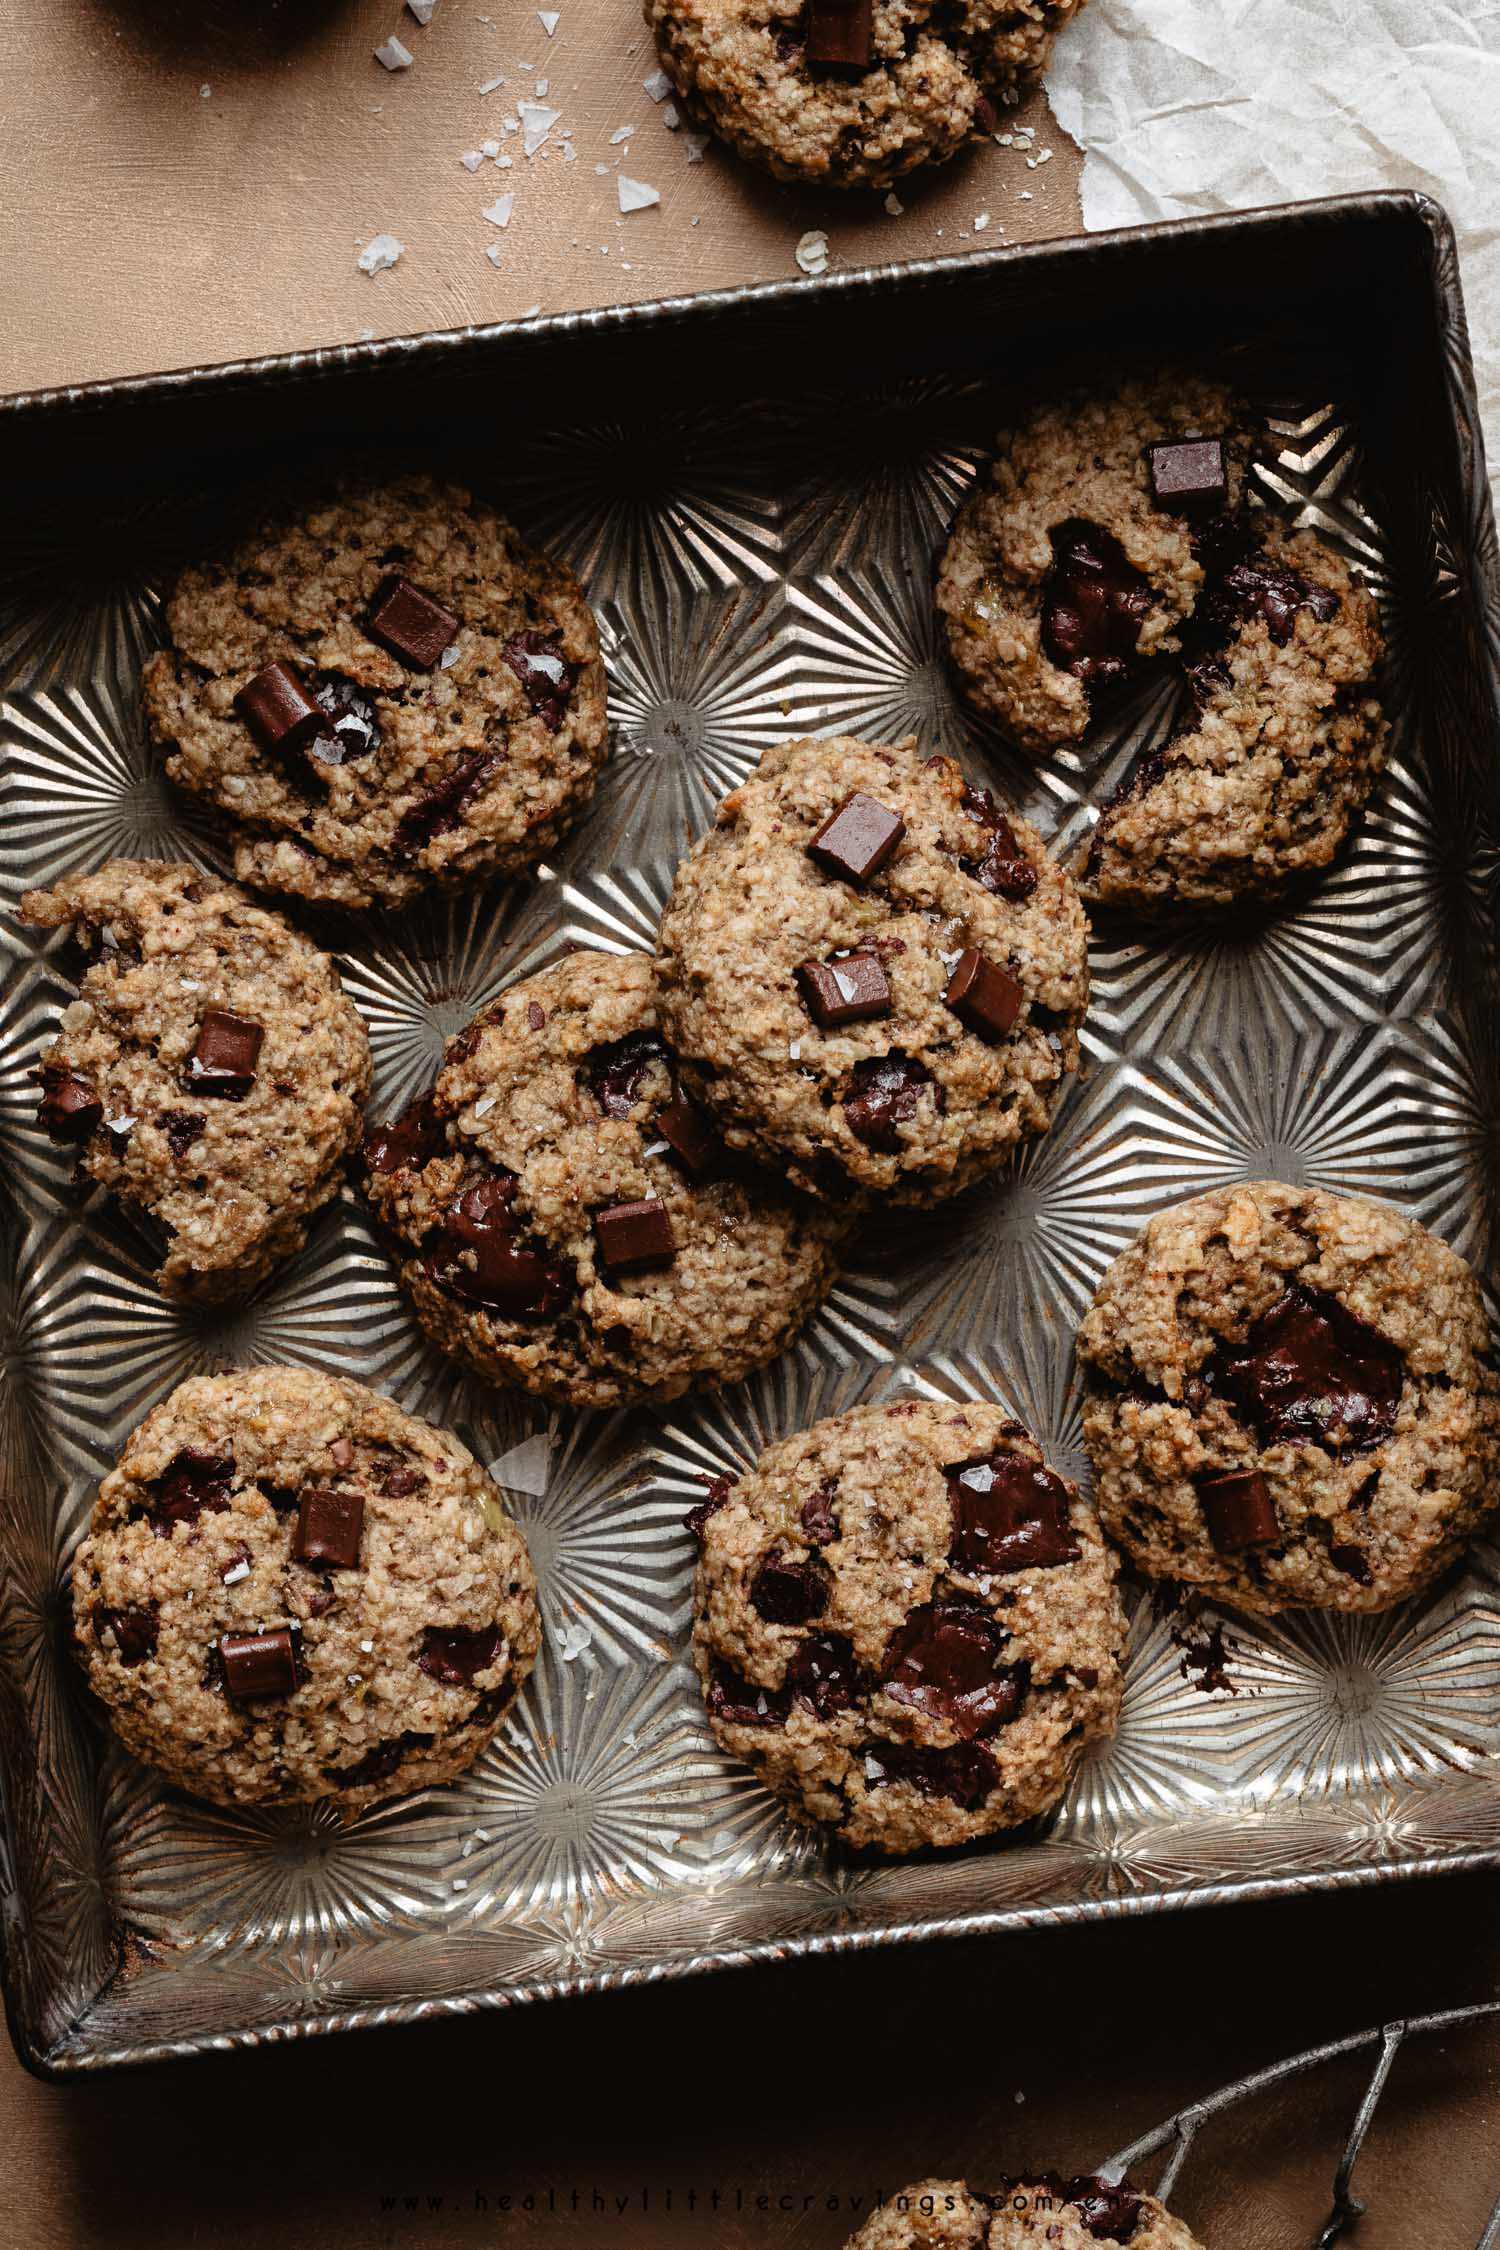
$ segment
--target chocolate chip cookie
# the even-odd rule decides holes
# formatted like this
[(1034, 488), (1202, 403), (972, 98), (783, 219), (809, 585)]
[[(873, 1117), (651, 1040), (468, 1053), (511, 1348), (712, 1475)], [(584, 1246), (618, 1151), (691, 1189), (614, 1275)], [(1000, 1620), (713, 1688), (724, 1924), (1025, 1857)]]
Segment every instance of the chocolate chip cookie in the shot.
[(407, 902), (425, 888), (528, 868), (552, 848), (590, 800), (607, 748), (604, 677), (594, 620), (576, 580), (562, 564), (532, 551), (490, 506), (459, 486), (409, 474), (377, 482), (347, 480), (322, 499), (281, 499), (219, 557), (184, 570), (165, 606), (169, 644), (145, 665), (144, 708), (172, 779), (210, 802), (231, 826), (236, 876), (253, 887), (354, 907)]
[(1255, 1612), (1301, 1607), (1381, 1611), (1439, 1577), (1500, 1494), (1500, 1389), (1480, 1289), (1461, 1257), (1388, 1205), (1265, 1181), (1214, 1190), (1155, 1218), (1105, 1273), (1078, 1337), (1085, 1382), (1084, 1428), (1103, 1526), (1144, 1570)]
[(951, 758), (922, 758), (911, 739), (893, 748), (838, 738), (780, 744), (720, 806), (715, 825), (679, 869), (658, 936), (662, 1021), (693, 1086), (732, 1145), (783, 1171), (796, 1186), (853, 1205), (884, 1199), (930, 1204), (967, 1186), (1050, 1122), (1066, 1078), (1076, 1067), (1088, 990), (1087, 923), (1072, 879), (1046, 855), (1037, 832), (969, 783)]
[(1079, 0), (1022, 0), (1011, 6), (967, 0), (939, 9), (926, 0), (703, 0), (645, 0), (645, 14), (665, 69), (678, 90), (738, 152), (783, 179), (839, 186), (885, 186), (918, 165), (943, 161), (976, 136), (995, 132), (1002, 109), (1042, 75), (1058, 31)]
[(541, 1638), (530, 1556), (492, 1481), (459, 1442), (356, 1383), (300, 1369), (260, 1367), (186, 1381), (136, 1429), (100, 1491), (73, 1569), (74, 1628), (87, 1675), (125, 1748), (194, 1794), (228, 1805), (332, 1799), (348, 1812), (384, 1796), (453, 1779), (491, 1739), (533, 1664)]
[(488, 1376), (569, 1404), (605, 1406), (730, 1382), (782, 1352), (834, 1283), (840, 1222), (737, 1161), (683, 1085), (660, 1028), (651, 962), (643, 956), (580, 952), (516, 985), (448, 1046), (435, 1086), (400, 1118), (367, 1137), (363, 1170), (373, 1208), (397, 1241), (402, 1282), (433, 1342)]
[(1120, 1703), (1124, 1620), (1114, 1583), (1116, 1563), (1078, 1491), (1045, 1463), (1035, 1442), (996, 1405), (905, 1400), (852, 1410), (771, 1447), (743, 1477), (719, 1479), (690, 1520), (701, 1541), (693, 1650), (715, 1736), (806, 1822), (825, 1823), (849, 1844), (895, 1853), (964, 1842), (1045, 1814), (1060, 1798), (1087, 1743), (1112, 1733)]
[(71, 926), (92, 957), (40, 1065), (40, 1122), (55, 1142), (78, 1149), (83, 1171), (123, 1203), (147, 1214), (166, 1242), (157, 1281), (169, 1295), (215, 1301), (245, 1294), (293, 1255), (305, 1241), (309, 1217), (336, 1193), (344, 1157), (358, 1145), (372, 1068), (367, 1034), (328, 957), (245, 893), (182, 865), (119, 861), (24, 896), (22, 919), (47, 929)]
[(1100, 2242), (1131, 2246), (1131, 2250), (1201, 2250), (1194, 2237), (1158, 2200), (1124, 2181), (1114, 2182), (1084, 2174), (1064, 2182), (1058, 2174), (1004, 2180), (993, 2193), (980, 2193), (961, 2181), (925, 2180), (886, 2200), (850, 2241), (846, 2250), (1027, 2250), (1040, 2243), (1052, 2250), (1092, 2250)]

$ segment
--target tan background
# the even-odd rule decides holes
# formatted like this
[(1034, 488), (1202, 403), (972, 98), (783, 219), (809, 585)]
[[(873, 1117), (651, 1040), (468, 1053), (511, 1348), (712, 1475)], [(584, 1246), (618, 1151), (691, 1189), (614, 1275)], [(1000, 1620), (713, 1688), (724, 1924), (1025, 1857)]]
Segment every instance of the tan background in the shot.
[[(1007, 2166), (1093, 2161), (1192, 2096), (1283, 2053), (1380, 2017), (1484, 1996), (1500, 1968), (1496, 1882), (1479, 1876), (1381, 1892), (800, 1965), (408, 2032), (377, 2034), (49, 2089), (0, 2055), (0, 2244), (20, 2250), (91, 2245), (464, 2246), (497, 2239), (640, 2249), (677, 2243), (834, 2250), (854, 2221), (821, 2205), (938, 2168), (992, 2180)], [(790, 275), (798, 234), (822, 225), (845, 260), (924, 255), (1076, 228), (1077, 160), (1036, 101), (1024, 112), (1049, 163), (996, 147), (899, 196), (905, 210), (776, 190), (716, 151), (694, 166), (641, 87), (652, 61), (629, 0), (563, 0), (555, 38), (517, 0), (444, 0), (424, 31), (391, 0), (14, 0), (0, 11), (0, 389), (21, 389), (347, 339)], [(1414, 2048), (1399, 2073), (1362, 2176), (1375, 2205), (1356, 2250), (1459, 2250), (1476, 2241), (1500, 2178), (1494, 2102), (1500, 2035), (1481, 2033)], [(1206, 2139), (1179, 2199), (1218, 2250), (1289, 2250), (1314, 2236), (1362, 2065), (1235, 2118)], [(457, 162), (542, 75), (562, 115), (548, 157), (470, 176)], [(356, 248), (382, 230), (408, 245), (397, 269), (372, 280), (356, 271)], [(583, 2213), (505, 2213), (500, 2197), (578, 2187)], [(618, 222), (614, 169), (659, 186), (663, 205)], [(686, 2188), (749, 2196), (716, 2220), (682, 2210)], [(393, 29), (418, 59), (393, 78), (370, 55)], [(502, 235), (479, 214), (513, 188), (516, 214)], [(588, 2208), (594, 2189), (628, 2201), (618, 2218)], [(636, 125), (627, 155), (609, 136)], [(759, 2192), (795, 2207), (755, 2210)]]

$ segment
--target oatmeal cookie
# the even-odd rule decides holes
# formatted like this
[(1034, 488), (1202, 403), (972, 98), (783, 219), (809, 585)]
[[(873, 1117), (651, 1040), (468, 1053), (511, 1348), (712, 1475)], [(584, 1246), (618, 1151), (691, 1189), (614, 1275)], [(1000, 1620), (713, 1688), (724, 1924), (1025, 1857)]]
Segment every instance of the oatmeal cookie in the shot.
[(911, 740), (890, 748), (839, 738), (778, 745), (720, 806), (715, 825), (679, 869), (657, 938), (663, 1024), (693, 1085), (733, 1145), (784, 1171), (796, 1186), (854, 1205), (882, 1199), (928, 1204), (964, 1188), (1049, 1124), (1066, 1078), (1076, 1067), (1088, 988), (1087, 923), (1074, 885), (1025, 821), (1003, 815), (987, 790), (971, 788), (951, 758), (922, 758)]
[(895, 1853), (968, 1841), (1030, 1820), (1055, 1806), (1088, 1742), (1112, 1733), (1120, 1704), (1124, 1618), (1114, 1584), (1116, 1563), (1078, 1491), (1046, 1465), (1034, 1440), (998, 1406), (904, 1399), (846, 1412), (770, 1448), (742, 1478), (720, 1480), (690, 1519), (701, 1540), (693, 1650), (715, 1736), (806, 1822), (826, 1823), (847, 1843)]
[(92, 875), (70, 877), (24, 896), (21, 917), (40, 928), (71, 927), (93, 956), (41, 1062), (40, 1122), (55, 1141), (79, 1148), (83, 1170), (120, 1201), (148, 1214), (167, 1240), (157, 1281), (168, 1295), (214, 1301), (245, 1294), (289, 1259), (306, 1240), (308, 1220), (338, 1189), (342, 1160), (359, 1142), (372, 1065), (364, 1023), (342, 991), (334, 964), (276, 914), (187, 865), (114, 861)]
[(482, 1374), (566, 1403), (605, 1406), (731, 1382), (783, 1351), (835, 1282), (839, 1222), (734, 1159), (678, 1079), (673, 1056), (661, 1035), (651, 962), (642, 956), (579, 952), (511, 988), (448, 1047), (434, 1088), (397, 1121), (367, 1137), (364, 1175), (375, 1212), (397, 1240), (402, 1282), (429, 1337)]
[(927, 0), (735, 0), (645, 0), (645, 13), (663, 66), (677, 89), (739, 153), (783, 179), (838, 186), (886, 186), (918, 165), (941, 162), (975, 137), (995, 132), (1001, 110), (1042, 75), (1058, 31), (1080, 0), (1019, 0), (1015, 6), (968, 0), (940, 9)]
[(492, 1738), (536, 1658), (540, 1635), (531, 1558), (492, 1481), (459, 1442), (358, 1384), (301, 1369), (260, 1367), (186, 1381), (138, 1426), (101, 1488), (73, 1569), (74, 1628), (87, 1675), (124, 1747), (194, 1794), (228, 1806), (331, 1798), (347, 1813), (384, 1796), (453, 1779)]
[(1123, 2180), (1117, 2183), (1085, 2174), (1064, 2182), (1057, 2174), (1006, 2180), (992, 2194), (979, 2193), (960, 2181), (929, 2180), (912, 2185), (886, 2201), (849, 2242), (846, 2250), (1025, 2250), (1044, 2243), (1051, 2250), (1092, 2250), (1099, 2242), (1131, 2246), (1129, 2250), (1201, 2250), (1190, 2231), (1156, 2199)]
[(589, 802), (606, 752), (605, 683), (594, 620), (578, 583), (563, 564), (532, 551), (490, 506), (461, 487), (410, 474), (375, 483), (348, 479), (321, 498), (281, 499), (220, 556), (183, 571), (165, 605), (168, 646), (147, 660), (143, 684), (146, 713), (172, 779), (210, 802), (231, 825), (236, 877), (253, 887), (354, 907), (408, 902), (426, 887), (525, 869), (549, 851)]
[(1479, 1287), (1463, 1259), (1419, 1225), (1383, 1204), (1268, 1181), (1213, 1190), (1155, 1218), (1106, 1271), (1078, 1336), (1085, 1381), (1084, 1428), (1104, 1528), (1144, 1570), (1253, 1612), (1305, 1607), (1378, 1612), (1428, 1585), (1450, 1564), (1500, 1493), (1500, 1387)]

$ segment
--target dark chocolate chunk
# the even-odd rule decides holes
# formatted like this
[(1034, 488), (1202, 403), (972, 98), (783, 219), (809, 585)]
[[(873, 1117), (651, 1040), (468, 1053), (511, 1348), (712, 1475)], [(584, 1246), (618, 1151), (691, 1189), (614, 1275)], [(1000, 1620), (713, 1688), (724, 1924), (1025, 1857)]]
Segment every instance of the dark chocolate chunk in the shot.
[(570, 1281), (562, 1265), (518, 1234), (511, 1210), (517, 1182), (509, 1175), (495, 1175), (468, 1186), (450, 1206), (424, 1252), (423, 1264), (431, 1280), (448, 1292), (517, 1320), (545, 1318), (559, 1311), (570, 1295)]
[(725, 1473), (709, 1481), (705, 1499), (689, 1511), (685, 1519), (686, 1526), (696, 1539), (701, 1540), (706, 1522), (723, 1507), (738, 1480), (730, 1474)]
[(502, 648), (501, 657), (517, 677), (535, 714), (541, 717), (550, 732), (558, 733), (565, 722), (568, 704), (582, 667), (564, 658), (560, 635), (530, 629), (514, 636)]
[(424, 1630), (422, 1649), (417, 1659), (418, 1669), (446, 1685), (471, 1686), (479, 1673), (493, 1667), (498, 1659), (504, 1637), (501, 1626), (497, 1623), (476, 1629), (429, 1627)]
[(160, 1113), (158, 1121), (166, 1137), (171, 1154), (179, 1160), (207, 1128), (206, 1114), (176, 1110), (167, 1110)]
[(1368, 1557), (1363, 1549), (1353, 1543), (1333, 1543), (1330, 1547), (1330, 1559), (1334, 1566), (1360, 1584), (1367, 1586), (1373, 1582), (1373, 1576)]
[(1279, 1541), (1282, 1532), (1267, 1481), (1258, 1469), (1199, 1479), (1195, 1489), (1214, 1547), (1225, 1554)]
[(807, 853), (827, 874), (861, 887), (887, 862), (906, 832), (903, 817), (863, 791), (854, 791), (838, 806), (806, 845)]
[(894, 1699), (951, 1725), (965, 1740), (987, 1735), (1016, 1717), (1030, 1681), (1028, 1663), (1001, 1664), (998, 1659), (1008, 1637), (990, 1613), (977, 1603), (948, 1599), (915, 1608), (892, 1635), (886, 1649), (881, 1676), (884, 1691)]
[(393, 1122), (376, 1128), (366, 1136), (362, 1146), (362, 1163), (368, 1173), (382, 1176), (408, 1169), (419, 1169), (447, 1150), (445, 1123), (437, 1111), (433, 1094), (429, 1091), (417, 1097)]
[(674, 1158), (688, 1177), (697, 1180), (709, 1177), (720, 1168), (723, 1160), (722, 1144), (708, 1116), (688, 1094), (679, 1090), (672, 1101), (656, 1114), (655, 1130), (668, 1144)]
[(358, 1565), (365, 1504), (361, 1494), (311, 1486), (302, 1491), (297, 1524), (291, 1549), (294, 1558), (306, 1564), (345, 1569)]
[(433, 669), (460, 629), (460, 620), (450, 609), (401, 576), (388, 576), (377, 590), (365, 625), (370, 637), (409, 668), (425, 671)]
[(1068, 1488), (1050, 1469), (1020, 1455), (1000, 1452), (945, 1468), (953, 1526), (950, 1560), (960, 1568), (979, 1577), (1008, 1574), (1024, 1569), (1057, 1567), (1079, 1559), (1082, 1550), (1073, 1538)]
[(427, 1480), (423, 1474), (410, 1468), (399, 1468), (388, 1471), (382, 1480), (380, 1488), (383, 1494), (390, 1497), (406, 1497), (425, 1487)]
[(1095, 2239), (1125, 2245), (1135, 2239), (1142, 2211), (1142, 2198), (1127, 2182), (1107, 2183), (1099, 2176), (1081, 2176), (1073, 2177), (1066, 2189), (1066, 2197), (1073, 2205), (1086, 2232)]
[(654, 1031), (640, 1030), (592, 1049), (580, 1067), (579, 1077), (607, 1116), (626, 1119), (642, 1097), (643, 1082), (654, 1065), (670, 1071), (671, 1055), (661, 1038)]
[(1228, 489), (1224, 442), (1216, 437), (1155, 442), (1147, 448), (1147, 465), (1152, 494), (1160, 507), (1186, 515), (1213, 514), (1225, 507)]
[(263, 750), (283, 758), (306, 750), (316, 736), (326, 729), (327, 717), (292, 665), (276, 660), (255, 674), (236, 695), (233, 703)]
[(396, 825), (392, 846), (398, 858), (412, 858), (438, 836), (457, 827), (466, 804), (478, 792), (498, 761), (494, 755), (476, 750), (459, 760), (446, 774), (426, 784), (412, 805), (402, 814)]
[(406, 1730), (398, 1736), (377, 1744), (359, 1760), (350, 1766), (324, 1768), (325, 1777), (342, 1790), (369, 1785), (389, 1779), (409, 1752), (429, 1748), (435, 1739), (431, 1733)]
[(852, 1133), (865, 1145), (880, 1152), (897, 1154), (902, 1146), (897, 1128), (915, 1116), (922, 1088), (933, 1083), (925, 1066), (896, 1049), (884, 1057), (863, 1059), (853, 1067), (851, 1090), (842, 1104)]
[(1007, 966), (993, 962), (978, 949), (970, 947), (962, 953), (951, 974), (943, 996), (945, 1004), (967, 1028), (990, 1044), (1004, 1039), (1013, 1026), (1025, 1001), (1024, 990)]
[(990, 790), (965, 786), (962, 803), (965, 812), (989, 833), (984, 850), (980, 856), (961, 856), (959, 865), (993, 894), (1019, 902), (1032, 895), (1039, 879), (1037, 867), (1026, 857), (1007, 819), (1000, 811)]
[(189, 1448), (178, 1453), (150, 1488), (152, 1497), (144, 1509), (155, 1537), (170, 1537), (175, 1523), (195, 1524), (203, 1512), (222, 1513), (230, 1507), (234, 1466), (232, 1457), (216, 1455), (200, 1448)]
[(873, 60), (873, 0), (810, 0), (807, 15), (805, 54), (808, 64), (841, 69), (868, 70)]
[(724, 1662), (714, 1659), (706, 1686), (706, 1697), (711, 1714), (729, 1724), (747, 1726), (771, 1725), (784, 1722), (791, 1697), (786, 1689), (767, 1689), (747, 1680)]
[(1228, 632), (1236, 620), (1263, 616), (1271, 639), (1282, 647), (1291, 641), (1298, 612), (1305, 610), (1320, 622), (1328, 622), (1339, 613), (1340, 599), (1333, 591), (1294, 572), (1275, 567), (1258, 558), (1239, 561), (1226, 571), (1201, 611), (1209, 631)]
[(155, 1607), (127, 1606), (115, 1609), (97, 1601), (91, 1610), (91, 1620), (96, 1638), (103, 1640), (107, 1632), (112, 1635), (122, 1666), (133, 1669), (155, 1654), (158, 1646), (159, 1620)]
[(852, 952), (822, 962), (804, 961), (794, 973), (807, 1011), (818, 1028), (833, 1030), (855, 1022), (883, 1018), (892, 1012), (892, 996), (883, 965), (874, 953)]
[(1092, 689), (1114, 685), (1126, 678), (1137, 650), (1140, 628), (1153, 602), (1148, 580), (1129, 561), (1117, 538), (1098, 526), (1075, 518), (1051, 533), (1054, 565), (1042, 592), (1042, 641), (1050, 661)]
[(612, 1279), (665, 1268), (675, 1260), (677, 1246), (667, 1208), (657, 1199), (644, 1199), (610, 1206), (595, 1215), (594, 1228), (601, 1265)]
[(1252, 1326), (1243, 1346), (1221, 1348), (1207, 1372), (1213, 1390), (1229, 1397), (1254, 1426), (1264, 1444), (1314, 1442), (1338, 1451), (1359, 1453), (1383, 1442), (1394, 1427), (1403, 1381), (1403, 1358), (1397, 1346), (1330, 1296), (1294, 1285)]
[(243, 1581), (251, 1573), (251, 1562), (248, 1550), (242, 1545), (237, 1544), (229, 1552), (219, 1566), (219, 1574), (223, 1585), (229, 1586)]
[(854, 1705), (864, 1685), (851, 1640), (838, 1634), (813, 1634), (801, 1640), (787, 1667), (786, 1684), (794, 1698), (824, 1720)]
[(800, 1524), (804, 1535), (814, 1546), (827, 1546), (840, 1536), (840, 1528), (835, 1509), (837, 1489), (833, 1482), (824, 1482), (803, 1503), (800, 1513)]
[(222, 1635), (217, 1644), (223, 1686), (230, 1700), (238, 1704), (292, 1695), (298, 1686), (297, 1649), (290, 1628), (276, 1628), (248, 1634)]
[(989, 1798), (999, 1780), (999, 1770), (992, 1756), (977, 1742), (962, 1742), (946, 1748), (925, 1747), (882, 1740), (865, 1745), (864, 1772), (870, 1788), (905, 1783), (928, 1797), (946, 1797), (967, 1810), (976, 1810)]
[(324, 727), (307, 746), (308, 755), (324, 765), (337, 767), (365, 756), (378, 747), (383, 737), (374, 702), (367, 691), (338, 673), (320, 673), (313, 681), (313, 696), (324, 716)]
[(770, 1623), (786, 1626), (802, 1625), (823, 1613), (828, 1599), (828, 1578), (823, 1565), (815, 1559), (797, 1561), (779, 1546), (772, 1548), (751, 1583), (750, 1600), (759, 1617)]
[(193, 1052), (188, 1059), (182, 1078), (188, 1090), (205, 1096), (236, 1101), (244, 1099), (254, 1084), (258, 1059), (264, 1037), (264, 1026), (218, 1006), (204, 1012)]
[(44, 1065), (41, 1072), (42, 1096), (37, 1112), (38, 1121), (50, 1139), (59, 1144), (82, 1145), (104, 1120), (102, 1103), (93, 1085), (81, 1076)]

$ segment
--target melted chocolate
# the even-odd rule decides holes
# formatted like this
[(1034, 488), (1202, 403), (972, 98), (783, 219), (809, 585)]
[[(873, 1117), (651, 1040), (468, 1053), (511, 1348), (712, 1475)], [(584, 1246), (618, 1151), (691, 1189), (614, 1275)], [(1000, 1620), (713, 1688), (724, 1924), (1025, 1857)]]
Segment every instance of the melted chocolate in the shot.
[(1393, 1431), (1405, 1369), (1399, 1348), (1331, 1296), (1293, 1286), (1252, 1326), (1242, 1347), (1222, 1347), (1207, 1370), (1212, 1390), (1229, 1398), (1265, 1443), (1316, 1443), (1336, 1451), (1359, 1453), (1382, 1443)]

